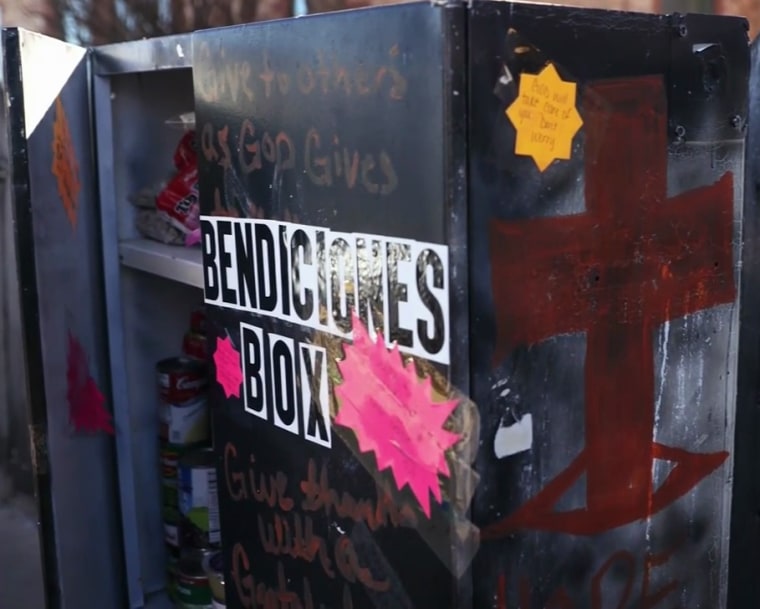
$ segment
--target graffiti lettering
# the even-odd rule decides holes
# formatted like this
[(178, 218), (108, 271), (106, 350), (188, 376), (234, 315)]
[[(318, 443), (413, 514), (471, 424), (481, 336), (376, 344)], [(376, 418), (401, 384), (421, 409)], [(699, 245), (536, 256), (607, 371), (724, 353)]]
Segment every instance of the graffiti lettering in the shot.
[(255, 458), (253, 454), (249, 454), (249, 465), (241, 467), (239, 462), (237, 462), (238, 452), (234, 444), (227, 442), (224, 448), (224, 464), (225, 480), (228, 494), (233, 501), (241, 501), (251, 499), (259, 503), (263, 503), (274, 509), (276, 505), (279, 509), (287, 512), (293, 508), (294, 500), (288, 496), (287, 487), (287, 476), (281, 472), (271, 475), (256, 472), (254, 468)]
[(274, 514), (272, 522), (266, 522), (260, 513), (257, 518), (260, 541), (265, 552), (277, 556), (285, 555), (308, 562), (313, 562), (317, 557), (325, 573), (332, 579), (335, 575), (325, 539), (314, 533), (312, 520), (309, 516), (303, 517), (299, 514), (294, 513), (291, 520), (279, 514)]
[(312, 184), (323, 187), (343, 187), (351, 191), (359, 187), (370, 194), (389, 195), (398, 188), (398, 178), (393, 161), (385, 150), (367, 151), (341, 141), (338, 134), (324, 134), (313, 128), (308, 129), (300, 147), (296, 145), (293, 137), (284, 131), (259, 130), (251, 119), (244, 119), (238, 129), (231, 129), (229, 125), (218, 128), (207, 122), (200, 130), (200, 149), (206, 161), (216, 164), (225, 169), (231, 169), (234, 160), (243, 176), (267, 168), (274, 168), (278, 171), (293, 170), (297, 168), (297, 150), (302, 150), (302, 169), (308, 176)]
[(315, 460), (309, 459), (307, 478), (300, 482), (300, 486), (303, 496), (301, 507), (306, 512), (324, 512), (327, 517), (337, 516), (366, 524), (370, 530), (375, 531), (384, 526), (417, 528), (417, 517), (415, 511), (407, 502), (400, 502), (395, 499), (388, 483), (376, 488), (378, 500), (375, 504), (370, 500), (356, 500), (347, 492), (341, 493), (330, 487), (326, 468), (323, 464), (318, 477)]
[[(244, 609), (315, 609), (317, 605), (312, 595), (311, 585), (307, 577), (303, 577), (300, 592), (292, 588), (293, 578), (287, 578), (282, 562), (277, 561), (277, 585), (273, 587), (260, 580), (256, 580), (251, 566), (251, 562), (245, 549), (240, 543), (236, 543), (232, 549), (231, 573), (232, 579), (232, 585), (228, 587), (228, 602), (235, 598)], [(344, 583), (340, 609), (353, 609), (353, 599), (348, 585)], [(319, 607), (325, 607), (320, 602)]]
[[(653, 593), (648, 589), (652, 567), (665, 565), (677, 549), (682, 546), (682, 540), (664, 552), (657, 554), (646, 554), (640, 564), (631, 552), (623, 550), (613, 553), (596, 571), (590, 578), (587, 589), (590, 593), (590, 609), (626, 609), (631, 606), (639, 607), (643, 609), (661, 609), (663, 601), (669, 598), (679, 585), (679, 581), (670, 581)], [(573, 601), (568, 590), (561, 586), (550, 592), (547, 602), (541, 605), (539, 609), (586, 609), (582, 605)], [(518, 609), (533, 609), (539, 607), (534, 603), (533, 594), (534, 587), (529, 577), (519, 576), (515, 595), (519, 600)], [(496, 600), (496, 609), (514, 609), (509, 603), (508, 576), (502, 572), (497, 579)], [(614, 591), (605, 595), (604, 581), (614, 574), (618, 581)], [(638, 595), (638, 601), (632, 604), (634, 589), (640, 573), (642, 582)]]
[(222, 47), (215, 53), (206, 41), (199, 43), (196, 65), (204, 67), (197, 72), (204, 76), (197, 81), (197, 89), (201, 98), (210, 103), (223, 101), (237, 104), (246, 101), (250, 103), (271, 98), (282, 98), (290, 96), (309, 97), (320, 95), (343, 95), (350, 98), (366, 98), (373, 95), (392, 101), (402, 100), (407, 96), (408, 80), (396, 66), (400, 52), (397, 44), (389, 47), (385, 64), (372, 66), (362, 62), (348, 65), (322, 51), (317, 51), (314, 58), (297, 62), (295, 69), (284, 66), (265, 49), (260, 56), (244, 61), (230, 60)]
[[(288, 556), (310, 562), (318, 558), (326, 575), (331, 578), (336, 577), (331, 560), (328, 555), (327, 544), (324, 538), (314, 533), (312, 518), (294, 512), (290, 518), (275, 513), (272, 522), (266, 523), (262, 515), (258, 516), (259, 537), (265, 552), (277, 556)], [(376, 579), (368, 568), (362, 566), (351, 539), (345, 535), (341, 535), (335, 544), (334, 553), (335, 563), (341, 576), (351, 583), (359, 582), (370, 590), (385, 591), (390, 587), (387, 579)]]

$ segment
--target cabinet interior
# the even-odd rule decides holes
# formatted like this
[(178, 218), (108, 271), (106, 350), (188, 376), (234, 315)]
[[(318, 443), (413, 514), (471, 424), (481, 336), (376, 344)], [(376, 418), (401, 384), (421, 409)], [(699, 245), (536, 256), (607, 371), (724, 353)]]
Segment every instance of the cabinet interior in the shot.
[[(142, 238), (135, 227), (136, 210), (129, 197), (166, 179), (174, 172), (173, 155), (183, 132), (181, 127), (166, 122), (193, 110), (193, 84), (191, 68), (99, 76), (95, 103), (98, 126), (101, 209), (104, 216), (104, 268), (108, 303), (121, 309), (119, 319), (112, 323), (109, 333), (112, 376), (121, 373), (125, 379), (124, 392), (114, 385), (114, 408), (116, 420), (128, 421), (128, 440), (117, 441), (122, 509), (131, 512), (136, 535), (134, 563), (139, 566), (145, 607), (171, 607), (166, 591), (167, 561), (162, 517), (157, 386), (155, 364), (162, 359), (181, 354), (183, 336), (189, 329), (191, 311), (202, 306), (200, 251), (196, 248), (160, 244)], [(108, 256), (109, 240), (118, 245), (118, 263)], [(116, 229), (116, 234), (109, 233), (107, 226)], [(101, 133), (104, 127), (112, 133)]]

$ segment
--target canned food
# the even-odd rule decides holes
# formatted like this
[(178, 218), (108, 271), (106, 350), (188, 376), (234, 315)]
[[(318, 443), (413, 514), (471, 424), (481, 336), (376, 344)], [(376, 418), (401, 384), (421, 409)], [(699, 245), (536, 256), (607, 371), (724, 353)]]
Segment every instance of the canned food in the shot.
[(204, 309), (198, 309), (191, 312), (190, 324), (190, 328), (193, 333), (204, 335), (206, 334), (206, 317)]
[(180, 459), (178, 476), (179, 493), (180, 544), (184, 548), (206, 548), (219, 546), (221, 540), (219, 518), (216, 471), (212, 449), (206, 448), (192, 451)]
[(225, 585), (222, 552), (216, 552), (207, 556), (204, 564), (204, 568), (208, 578), (212, 596), (212, 605), (213, 609), (226, 609)]
[(205, 393), (208, 385), (208, 372), (206, 364), (193, 359), (179, 356), (162, 360), (156, 365), (159, 383), (159, 389), (161, 400), (166, 403), (177, 404), (183, 404), (196, 399)]
[(180, 543), (179, 476), (179, 460), (195, 447), (173, 445), (161, 440), (160, 452), (161, 460), (162, 502), (162, 514), (164, 526), (166, 544), (174, 548), (178, 548)]
[(177, 357), (163, 360), (157, 364), (157, 371), (160, 400), (160, 435), (162, 439), (176, 445), (188, 445), (208, 442), (210, 434), (209, 417), (206, 395), (208, 380), (207, 367), (204, 362), (186, 357)]
[(204, 396), (193, 403), (180, 405), (172, 404), (161, 404), (160, 410), (161, 422), (161, 439), (176, 446), (197, 446), (209, 442), (211, 435), (209, 420), (208, 402)]
[(190, 332), (186, 334), (183, 340), (182, 352), (188, 357), (206, 361), (208, 358), (207, 344), (206, 337), (200, 334)]
[(209, 442), (210, 436), (209, 411), (205, 396), (192, 403), (183, 405), (161, 404), (161, 439), (169, 442), (174, 445), (182, 445), (189, 446), (203, 444)]
[(212, 609), (212, 596), (208, 578), (203, 566), (207, 553), (201, 550), (183, 551), (179, 563), (176, 588), (179, 605), (182, 609)]

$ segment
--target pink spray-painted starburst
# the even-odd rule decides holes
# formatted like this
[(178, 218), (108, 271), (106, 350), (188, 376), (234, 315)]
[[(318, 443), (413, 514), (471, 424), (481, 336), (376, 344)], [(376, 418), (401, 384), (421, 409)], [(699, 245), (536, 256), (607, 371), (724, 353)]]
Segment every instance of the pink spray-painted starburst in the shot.
[(230, 338), (226, 337), (222, 339), (217, 337), (216, 347), (213, 358), (215, 364), (217, 381), (222, 387), (226, 397), (240, 397), (240, 392), (243, 379), (240, 358), (240, 354), (235, 348)]
[(334, 390), (341, 405), (334, 423), (354, 430), (361, 452), (374, 451), (379, 471), (390, 468), (399, 489), (408, 485), (426, 516), (431, 517), (430, 492), (440, 504), (442, 499), (438, 475), (450, 476), (445, 452), (459, 441), (460, 436), (443, 429), (443, 425), (459, 404), (456, 400), (437, 402), (432, 401), (432, 383), (429, 377), (419, 379), (413, 363), (405, 366), (396, 346), (391, 350), (387, 349), (381, 333), (374, 343), (358, 316), (353, 313), (353, 345), (347, 345), (345, 359), (337, 363), (344, 382)]

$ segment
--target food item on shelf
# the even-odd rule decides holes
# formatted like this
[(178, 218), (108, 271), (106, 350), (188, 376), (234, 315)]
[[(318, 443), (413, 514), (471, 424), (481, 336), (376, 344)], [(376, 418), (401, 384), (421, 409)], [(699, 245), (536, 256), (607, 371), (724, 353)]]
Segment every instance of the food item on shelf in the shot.
[(185, 242), (185, 234), (175, 227), (170, 224), (154, 210), (141, 209), (136, 212), (135, 221), (139, 233), (144, 237), (152, 240), (170, 245), (183, 245)]
[(198, 196), (197, 157), (194, 126), (195, 122), (194, 113), (190, 112), (165, 122), (169, 125), (181, 125), (184, 132), (175, 149), (174, 158), (174, 173), (166, 180), (151, 188), (144, 188), (130, 197), (130, 202), (136, 207), (135, 220), (137, 230), (143, 237), (166, 244), (192, 246), (200, 241), (200, 210)]
[(183, 340), (182, 351), (185, 356), (199, 359), (207, 362), (209, 357), (207, 346), (206, 335), (205, 337), (206, 327), (205, 312), (201, 309), (191, 312), (190, 325), (190, 331), (184, 336)]
[(190, 332), (185, 335), (183, 342), (182, 351), (185, 356), (205, 361), (208, 361), (208, 353), (206, 341), (206, 337), (204, 335)]
[(179, 547), (179, 524), (178, 467), (180, 457), (193, 448), (208, 444), (209, 440), (209, 417), (206, 393), (208, 381), (205, 362), (181, 357), (175, 357), (160, 361), (156, 366), (159, 390), (161, 475), (162, 485), (163, 517), (166, 543), (171, 547)]
[(185, 357), (173, 357), (160, 361), (157, 365), (159, 388), (161, 419), (160, 434), (162, 438), (172, 444), (185, 446), (209, 441), (209, 425), (206, 393), (208, 385), (208, 371), (205, 362)]
[(200, 308), (195, 310), (191, 313), (190, 320), (190, 332), (206, 335), (206, 325), (207, 323), (206, 318), (206, 314), (204, 309)]
[(195, 131), (188, 131), (181, 139), (175, 152), (174, 161), (177, 172), (164, 188), (159, 192), (156, 198), (156, 208), (159, 214), (172, 226), (186, 234), (199, 228), (200, 224), (200, 212), (198, 196), (198, 185), (197, 162), (195, 147)]
[(208, 577), (204, 569), (204, 563), (209, 552), (202, 550), (183, 551), (180, 557), (177, 576), (176, 593), (178, 604), (181, 609), (212, 609), (212, 595)]
[(206, 557), (204, 564), (204, 568), (208, 578), (212, 596), (212, 605), (213, 609), (226, 609), (225, 585), (222, 552), (216, 552)]
[[(208, 441), (209, 435), (208, 404), (204, 395), (196, 399), (180, 404), (167, 403), (163, 405), (162, 422), (162, 439), (176, 445), (194, 445)], [(182, 358), (189, 361), (200, 361), (187, 358)]]
[[(164, 534), (165, 542), (171, 552), (180, 548), (180, 532), (179, 527), (180, 521), (179, 498), (179, 460), (193, 448), (175, 446), (162, 440), (160, 448), (162, 471), (161, 479), (162, 489), (162, 514), (164, 525)], [(169, 559), (171, 564), (172, 555)]]
[(156, 193), (165, 187), (165, 182), (161, 182), (155, 189), (151, 188), (144, 188), (137, 192), (130, 195), (129, 200), (133, 205), (139, 209), (146, 209), (155, 210), (155, 201)]
[(167, 562), (168, 590), (174, 601), (187, 608), (212, 607), (211, 600), (204, 604), (206, 596), (210, 599), (207, 578), (203, 580), (198, 555), (188, 551), (211, 549), (220, 545), (216, 474), (211, 447), (209, 416), (207, 403), (208, 373), (205, 332), (207, 327), (203, 308), (192, 311), (188, 332), (183, 339), (182, 356), (168, 358), (156, 363), (159, 396), (161, 473), (165, 538), (168, 549)]
[(178, 483), (179, 481), (180, 545), (182, 549), (219, 547), (220, 541), (220, 533), (216, 471), (213, 452), (211, 448), (196, 449), (182, 457), (179, 462)]
[(208, 384), (207, 372), (206, 367), (203, 363), (180, 357), (169, 357), (158, 362), (157, 367), (160, 399), (165, 402), (179, 404), (185, 403), (204, 395)]

